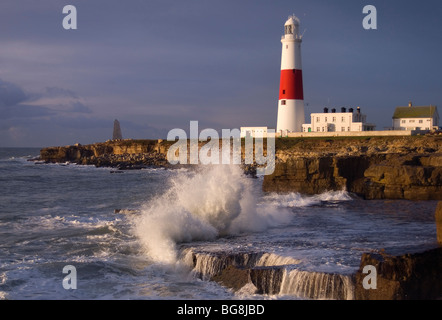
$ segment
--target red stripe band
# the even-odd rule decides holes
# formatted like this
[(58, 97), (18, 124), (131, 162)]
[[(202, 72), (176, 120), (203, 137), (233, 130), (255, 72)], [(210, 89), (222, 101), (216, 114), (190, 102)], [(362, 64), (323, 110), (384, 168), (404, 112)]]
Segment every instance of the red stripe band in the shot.
[(302, 70), (298, 70), (292, 69), (294, 70), (281, 70), (279, 100), (284, 99), (292, 99), (303, 100), (303, 91), (302, 74)]

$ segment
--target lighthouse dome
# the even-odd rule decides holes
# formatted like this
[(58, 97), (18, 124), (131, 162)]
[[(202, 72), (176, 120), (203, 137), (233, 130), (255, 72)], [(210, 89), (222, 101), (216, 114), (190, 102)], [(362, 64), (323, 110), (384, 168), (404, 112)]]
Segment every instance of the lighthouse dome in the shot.
[(289, 15), (287, 22), (286, 20), (285, 26), (288, 25), (292, 25), (299, 26), (299, 20), (295, 15), (291, 15), (290, 17)]
[(295, 15), (291, 15), (285, 23), (284, 28), (285, 32), (284, 33), (288, 38), (292, 38), (295, 37), (296, 39), (298, 38), (299, 26), (300, 21), (299, 20)]

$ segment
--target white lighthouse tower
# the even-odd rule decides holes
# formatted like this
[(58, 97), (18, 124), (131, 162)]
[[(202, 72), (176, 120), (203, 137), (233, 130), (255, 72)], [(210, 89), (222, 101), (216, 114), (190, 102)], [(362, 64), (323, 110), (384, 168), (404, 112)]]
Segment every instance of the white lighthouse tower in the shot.
[(289, 17), (284, 26), (284, 34), (281, 40), (282, 44), (281, 67), (280, 83), (278, 107), (277, 128), (277, 134), (285, 134), (285, 132), (302, 132), (302, 125), (305, 121), (303, 90), (301, 58), (301, 49), (302, 35), (299, 34), (299, 19), (293, 15)]

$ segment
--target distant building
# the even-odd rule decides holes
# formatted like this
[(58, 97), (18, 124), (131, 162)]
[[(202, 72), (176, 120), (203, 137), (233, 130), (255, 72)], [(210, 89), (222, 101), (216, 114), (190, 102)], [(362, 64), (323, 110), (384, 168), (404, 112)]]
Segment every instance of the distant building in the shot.
[(241, 138), (250, 137), (258, 138), (267, 137), (267, 127), (241, 127), (240, 130), (240, 134)]
[(393, 120), (393, 130), (427, 130), (438, 129), (439, 125), (439, 115), (437, 110), (437, 106), (412, 106), (412, 103), (410, 102), (408, 107), (397, 107), (392, 118)]
[(331, 109), (330, 114), (328, 108), (324, 108), (324, 113), (311, 113), (311, 123), (302, 125), (303, 132), (347, 132), (370, 131), (374, 131), (376, 125), (366, 122), (366, 115), (361, 113), (360, 107), (357, 107), (356, 113), (352, 107), (347, 110), (344, 106), (338, 114), (335, 109)]
[(119, 121), (116, 118), (114, 122), (113, 133), (113, 140), (119, 140), (123, 139)]

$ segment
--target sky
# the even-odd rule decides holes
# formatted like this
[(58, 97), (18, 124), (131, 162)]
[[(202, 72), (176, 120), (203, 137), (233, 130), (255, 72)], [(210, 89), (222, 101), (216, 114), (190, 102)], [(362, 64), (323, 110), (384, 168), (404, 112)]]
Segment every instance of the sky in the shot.
[[(114, 118), (119, 120), (124, 138), (143, 139), (165, 138), (171, 129), (180, 128), (189, 133), (190, 121), (198, 121), (199, 128), (232, 129), (244, 126), (259, 126), (276, 127), (283, 27), (289, 15), (294, 14), (300, 19), (303, 34), (302, 61), (306, 121), (310, 123), (310, 112), (322, 112), (324, 107), (334, 108), (360, 106), (368, 121), (375, 124), (377, 131), (389, 126), (395, 107), (409, 105), (442, 105), (442, 23), (442, 2), (435, 0), (410, 1), (388, 0), (274, 0), (183, 0), (179, 1), (159, 0), (1, 0), (0, 5), (0, 147), (40, 147), (101, 142), (112, 138)], [(362, 22), (366, 14), (362, 12), (364, 5), (375, 5), (377, 13), (377, 29), (364, 30)], [(63, 29), (64, 5), (74, 5), (77, 11), (77, 29)]]

